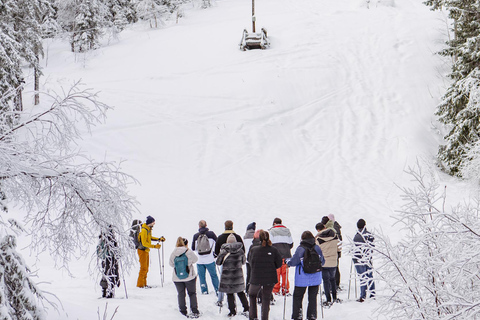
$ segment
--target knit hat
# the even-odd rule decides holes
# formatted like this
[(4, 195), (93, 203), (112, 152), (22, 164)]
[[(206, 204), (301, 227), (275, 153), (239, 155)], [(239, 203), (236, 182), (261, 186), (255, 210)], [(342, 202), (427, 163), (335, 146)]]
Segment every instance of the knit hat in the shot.
[(155, 220), (152, 216), (148, 216), (146, 219), (146, 224), (148, 225), (154, 222), (155, 222)]
[(254, 222), (250, 223), (247, 227), (247, 230), (255, 230), (256, 228), (256, 222)]
[(334, 214), (329, 214), (328, 217), (331, 221), (335, 222), (335, 218)]
[(257, 230), (256, 230), (254, 234), (254, 239), (258, 239), (261, 231), (264, 231), (261, 229)]
[(233, 243), (237, 242), (237, 240), (234, 234), (232, 232), (227, 238), (226, 244), (227, 243)]
[(365, 220), (361, 219), (359, 219), (357, 223), (357, 227), (358, 229), (362, 229), (364, 228), (366, 224)]

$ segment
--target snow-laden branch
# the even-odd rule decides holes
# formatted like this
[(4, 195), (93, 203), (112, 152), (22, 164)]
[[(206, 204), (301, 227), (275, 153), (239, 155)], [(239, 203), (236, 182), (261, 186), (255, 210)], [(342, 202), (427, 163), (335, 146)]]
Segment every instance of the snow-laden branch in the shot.
[(19, 113), (7, 112), (0, 114), (0, 188), (6, 196), (7, 201), (23, 208), (27, 212), (26, 225), (32, 237), (32, 248), (41, 251), (48, 250), (60, 265), (68, 269), (68, 262), (75, 256), (88, 256), (89, 244), (95, 243), (102, 231), (112, 228), (116, 235), (119, 246), (120, 255), (124, 257), (124, 265), (128, 268), (133, 258), (130, 241), (126, 230), (131, 219), (131, 215), (136, 209), (136, 200), (128, 192), (128, 186), (136, 181), (133, 177), (123, 172), (120, 164), (109, 162), (97, 162), (88, 158), (78, 150), (75, 141), (81, 137), (82, 132), (90, 132), (91, 127), (104, 122), (106, 112), (110, 107), (98, 101), (96, 94), (76, 83), (61, 95), (48, 95), (43, 99), (44, 105), (37, 106), (31, 110)]
[(440, 188), (433, 170), (424, 173), (418, 163), (416, 168), (409, 168), (408, 172), (416, 183), (414, 188), (403, 188), (405, 204), (397, 214), (397, 225), (402, 226), (403, 238), (398, 244), (393, 245), (385, 234), (380, 232), (376, 234), (376, 258), (381, 266), (376, 268), (378, 279), (384, 281), (390, 293), (382, 298), (378, 311), (392, 319), (475, 319), (480, 317), (480, 277), (478, 273), (480, 262), (480, 254), (478, 250), (480, 243), (480, 225), (478, 200), (472, 205), (460, 205), (447, 212), (444, 210), (445, 196), (445, 188)]

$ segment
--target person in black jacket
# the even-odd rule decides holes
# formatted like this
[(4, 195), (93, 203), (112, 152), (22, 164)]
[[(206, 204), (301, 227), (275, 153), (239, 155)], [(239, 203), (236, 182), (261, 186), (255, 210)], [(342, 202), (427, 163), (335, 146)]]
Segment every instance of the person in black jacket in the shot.
[(282, 257), (278, 250), (272, 244), (269, 238), (269, 233), (260, 229), (259, 238), (261, 245), (252, 246), (247, 259), (251, 267), (251, 272), (249, 293), (250, 307), (249, 318), (250, 320), (257, 319), (257, 305), (256, 301), (259, 291), (262, 290), (262, 320), (268, 320), (270, 305), (268, 302), (272, 295), (272, 291), (275, 285), (278, 281), (277, 273), (277, 269), (281, 267), (283, 262)]

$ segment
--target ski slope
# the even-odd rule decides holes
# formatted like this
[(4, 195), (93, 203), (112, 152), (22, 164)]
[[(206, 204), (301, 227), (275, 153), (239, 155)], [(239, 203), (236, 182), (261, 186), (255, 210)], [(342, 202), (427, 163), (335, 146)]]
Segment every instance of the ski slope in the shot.
[[(271, 41), (270, 49), (242, 52), (238, 47), (243, 28), (251, 29), (251, 2), (244, 0), (218, 0), (208, 9), (191, 8), (179, 22), (153, 30), (140, 23), (121, 33), (119, 41), (111, 41), (100, 49), (85, 55), (70, 53), (68, 43), (58, 41), (48, 44), (48, 55), (44, 60), (44, 87), (50, 89), (68, 85), (79, 79), (100, 93), (101, 101), (116, 107), (108, 116), (107, 123), (94, 129), (93, 135), (81, 141), (82, 148), (96, 159), (126, 160), (122, 168), (142, 183), (130, 189), (141, 203), (141, 219), (150, 214), (158, 220), (153, 235), (166, 237), (165, 256), (169, 256), (178, 236), (191, 238), (196, 231), (198, 219), (206, 219), (211, 230), (221, 234), (224, 220), (233, 219), (236, 232), (243, 235), (248, 222), (256, 221), (258, 228), (269, 228), (275, 217), (280, 217), (293, 234), (297, 245), (303, 230), (312, 230), (322, 216), (333, 213), (343, 228), (344, 237), (353, 237), (357, 220), (364, 217), (370, 229), (393, 230), (391, 216), (400, 203), (396, 184), (408, 181), (404, 169), (418, 158), (433, 159), (440, 139), (432, 128), (434, 109), (445, 89), (443, 77), (448, 70), (448, 62), (436, 55), (447, 37), (445, 19), (442, 13), (430, 11), (420, 0), (399, 0), (371, 1), (357, 0), (256, 0), (257, 28), (266, 27)], [(64, 309), (58, 313), (50, 310), (48, 319), (98, 319), (97, 310), (106, 308), (97, 281), (88, 275), (88, 259), (71, 264), (73, 279), (66, 272), (55, 270), (46, 256), (37, 261), (27, 257), (39, 270), (39, 280), (49, 282), (41, 287), (61, 298)], [(114, 320), (149, 319), (183, 319), (176, 307), (176, 292), (171, 280), (171, 268), (166, 266), (166, 286), (145, 290), (135, 288), (138, 269), (126, 276), (129, 300), (121, 286), (116, 298), (108, 301), (108, 313), (119, 307)], [(370, 319), (377, 302), (357, 303), (352, 299), (325, 311), (325, 319)], [(205, 320), (225, 318), (228, 311), (224, 308), (221, 315), (213, 305), (214, 295), (199, 296), (199, 307)], [(149, 284), (160, 286), (158, 255), (152, 251)], [(347, 289), (350, 257), (341, 258), (342, 286)], [(271, 320), (283, 319), (283, 303), (281, 299), (271, 310)], [(286, 311), (289, 319), (292, 300), (288, 297)], [(339, 297), (348, 300), (344, 290)]]

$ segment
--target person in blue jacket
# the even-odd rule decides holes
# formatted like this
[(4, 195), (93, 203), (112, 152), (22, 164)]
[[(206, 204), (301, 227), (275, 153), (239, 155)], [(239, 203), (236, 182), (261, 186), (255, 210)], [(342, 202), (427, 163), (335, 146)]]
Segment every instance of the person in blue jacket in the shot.
[(286, 259), (286, 264), (289, 266), (295, 266), (295, 286), (293, 296), (293, 302), (292, 319), (297, 320), (303, 319), (302, 312), (302, 303), (304, 295), (308, 287), (308, 296), (307, 319), (310, 320), (317, 319), (317, 298), (319, 286), (322, 282), (322, 273), (321, 271), (314, 273), (305, 273), (303, 269), (303, 260), (305, 249), (314, 247), (320, 258), (322, 265), (324, 265), (325, 261), (323, 254), (319, 246), (315, 244), (315, 239), (313, 234), (309, 231), (304, 231), (302, 234), (300, 243), (291, 259)]

